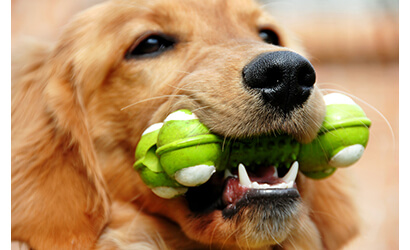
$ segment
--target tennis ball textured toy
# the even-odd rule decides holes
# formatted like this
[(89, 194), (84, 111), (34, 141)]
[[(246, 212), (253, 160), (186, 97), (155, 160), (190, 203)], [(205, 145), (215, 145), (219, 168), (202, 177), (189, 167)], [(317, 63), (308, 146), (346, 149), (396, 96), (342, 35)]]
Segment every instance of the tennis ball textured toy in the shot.
[(149, 186), (155, 194), (163, 198), (171, 198), (177, 196), (186, 192), (187, 188), (178, 183), (175, 179), (171, 178), (168, 174), (165, 173), (156, 154), (157, 146), (156, 146), (158, 134), (160, 129), (163, 125), (163, 123), (158, 123), (149, 127), (142, 135), (137, 147), (136, 151), (135, 156), (137, 160), (133, 166), (139, 171), (141, 177), (145, 184)]
[(157, 148), (156, 152), (165, 171), (170, 177), (174, 178), (179, 183), (185, 186), (192, 187), (205, 183), (215, 171), (222, 153), (220, 137), (211, 133), (209, 129), (203, 124), (199, 120), (191, 111), (185, 110), (181, 110), (173, 113), (165, 119), (164, 124), (159, 132), (157, 142)]
[(335, 93), (324, 96), (326, 104), (326, 116), (317, 137), (310, 144), (301, 144), (288, 135), (283, 134), (276, 136), (261, 136), (243, 139), (234, 139), (223, 142), (222, 138), (214, 134), (189, 110), (180, 110), (173, 113), (166, 118), (163, 123), (154, 124), (145, 131), (136, 149), (136, 162), (133, 167), (139, 172), (144, 182), (151, 188), (154, 193), (163, 198), (173, 198), (186, 192), (188, 187), (198, 186), (208, 181), (214, 172), (237, 167), (240, 162), (248, 166), (264, 165), (289, 168), (293, 162), (299, 161), (300, 171), (312, 179), (321, 179), (331, 175), (337, 168), (350, 166), (361, 158), (368, 141), (370, 122), (361, 108), (350, 98), (344, 95)]

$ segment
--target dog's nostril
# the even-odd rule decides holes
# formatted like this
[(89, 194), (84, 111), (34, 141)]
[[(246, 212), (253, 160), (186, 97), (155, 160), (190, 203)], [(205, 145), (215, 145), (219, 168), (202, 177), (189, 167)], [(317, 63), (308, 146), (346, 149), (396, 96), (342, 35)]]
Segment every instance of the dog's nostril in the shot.
[(266, 102), (285, 111), (289, 111), (305, 102), (309, 96), (312, 88), (316, 80), (315, 72), (313, 67), (307, 59), (296, 53), (288, 51), (279, 51), (261, 54), (247, 65), (243, 68), (243, 81), (246, 87), (258, 91)]
[(307, 87), (312, 87), (314, 84), (316, 80), (316, 75), (313, 66), (305, 59), (306, 61), (298, 68), (296, 73), (298, 78), (298, 81), (297, 81), (300, 86)]

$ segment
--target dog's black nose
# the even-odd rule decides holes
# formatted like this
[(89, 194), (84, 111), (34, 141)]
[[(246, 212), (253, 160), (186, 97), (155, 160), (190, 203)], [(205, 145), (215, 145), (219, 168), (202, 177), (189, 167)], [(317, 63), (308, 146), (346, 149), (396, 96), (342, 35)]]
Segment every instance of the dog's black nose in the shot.
[(288, 51), (278, 51), (265, 53), (260, 55), (244, 67), (242, 74), (244, 83), (250, 89), (258, 91), (265, 102), (280, 109), (286, 113), (292, 110), (296, 107), (304, 103), (308, 98), (312, 89), (316, 79), (315, 70), (309, 61), (302, 56), (296, 53)]

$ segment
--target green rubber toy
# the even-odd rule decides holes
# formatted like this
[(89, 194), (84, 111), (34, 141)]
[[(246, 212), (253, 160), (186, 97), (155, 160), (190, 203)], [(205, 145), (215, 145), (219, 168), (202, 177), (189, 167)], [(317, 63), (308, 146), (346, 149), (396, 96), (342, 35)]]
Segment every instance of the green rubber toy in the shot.
[(324, 97), (326, 104), (326, 117), (316, 138), (310, 144), (301, 144), (288, 135), (267, 136), (223, 141), (221, 137), (214, 134), (189, 110), (180, 110), (173, 113), (166, 118), (163, 123), (154, 124), (145, 131), (136, 149), (136, 160), (134, 167), (139, 173), (144, 182), (152, 189), (154, 193), (163, 198), (173, 198), (186, 192), (188, 187), (198, 186), (208, 181), (214, 172), (237, 167), (240, 162), (246, 166), (270, 165), (289, 168), (293, 162), (298, 161), (300, 171), (307, 176), (314, 179), (321, 179), (330, 176), (337, 168), (349, 166), (359, 160), (363, 153), (368, 141), (371, 122), (360, 107), (350, 98), (341, 94), (329, 94)]
[(141, 177), (145, 184), (149, 186), (155, 194), (163, 198), (172, 198), (186, 192), (187, 188), (178, 183), (175, 179), (173, 179), (168, 175), (164, 171), (156, 154), (157, 146), (156, 146), (158, 134), (161, 127), (162, 127), (163, 123), (158, 123), (149, 127), (142, 135), (137, 147), (136, 151), (135, 156), (137, 160), (134, 165), (134, 168), (138, 169)]

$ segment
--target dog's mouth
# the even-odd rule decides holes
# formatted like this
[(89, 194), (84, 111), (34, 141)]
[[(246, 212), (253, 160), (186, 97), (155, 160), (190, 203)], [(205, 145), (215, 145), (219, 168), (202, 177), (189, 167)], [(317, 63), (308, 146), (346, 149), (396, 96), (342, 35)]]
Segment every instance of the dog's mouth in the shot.
[[(214, 134), (189, 110), (178, 110), (169, 115), (163, 122), (154, 124), (146, 130), (144, 139), (137, 148), (136, 153), (138, 159), (134, 166), (143, 169), (141, 175), (146, 184), (154, 186), (153, 192), (160, 197), (170, 199), (183, 194), (184, 202), (193, 213), (193, 217), (218, 212), (226, 219), (250, 210), (263, 214), (267, 212), (271, 221), (276, 221), (276, 215), (285, 214), (288, 218), (297, 211), (293, 210), (301, 199), (296, 184), (299, 165), (296, 160), (300, 144), (291, 135), (279, 131), (274, 134), (264, 134), (241, 138), (226, 138), (222, 141), (222, 136)], [(165, 181), (172, 173), (176, 182), (184, 186), (176, 188), (164, 186), (163, 174)], [(156, 186), (161, 181), (162, 186)]]
[(275, 209), (286, 208), (296, 202), (300, 197), (296, 184), (296, 180), (298, 172), (298, 163), (295, 161), (290, 169), (285, 167), (265, 166), (250, 166), (246, 167), (241, 164), (237, 168), (214, 174), (209, 181), (202, 185), (190, 188), (186, 194), (186, 197), (190, 210), (197, 213), (209, 213), (217, 210), (221, 210), (224, 217), (229, 218), (238, 213), (241, 209), (250, 205), (258, 204), (263, 206), (267, 205)]

